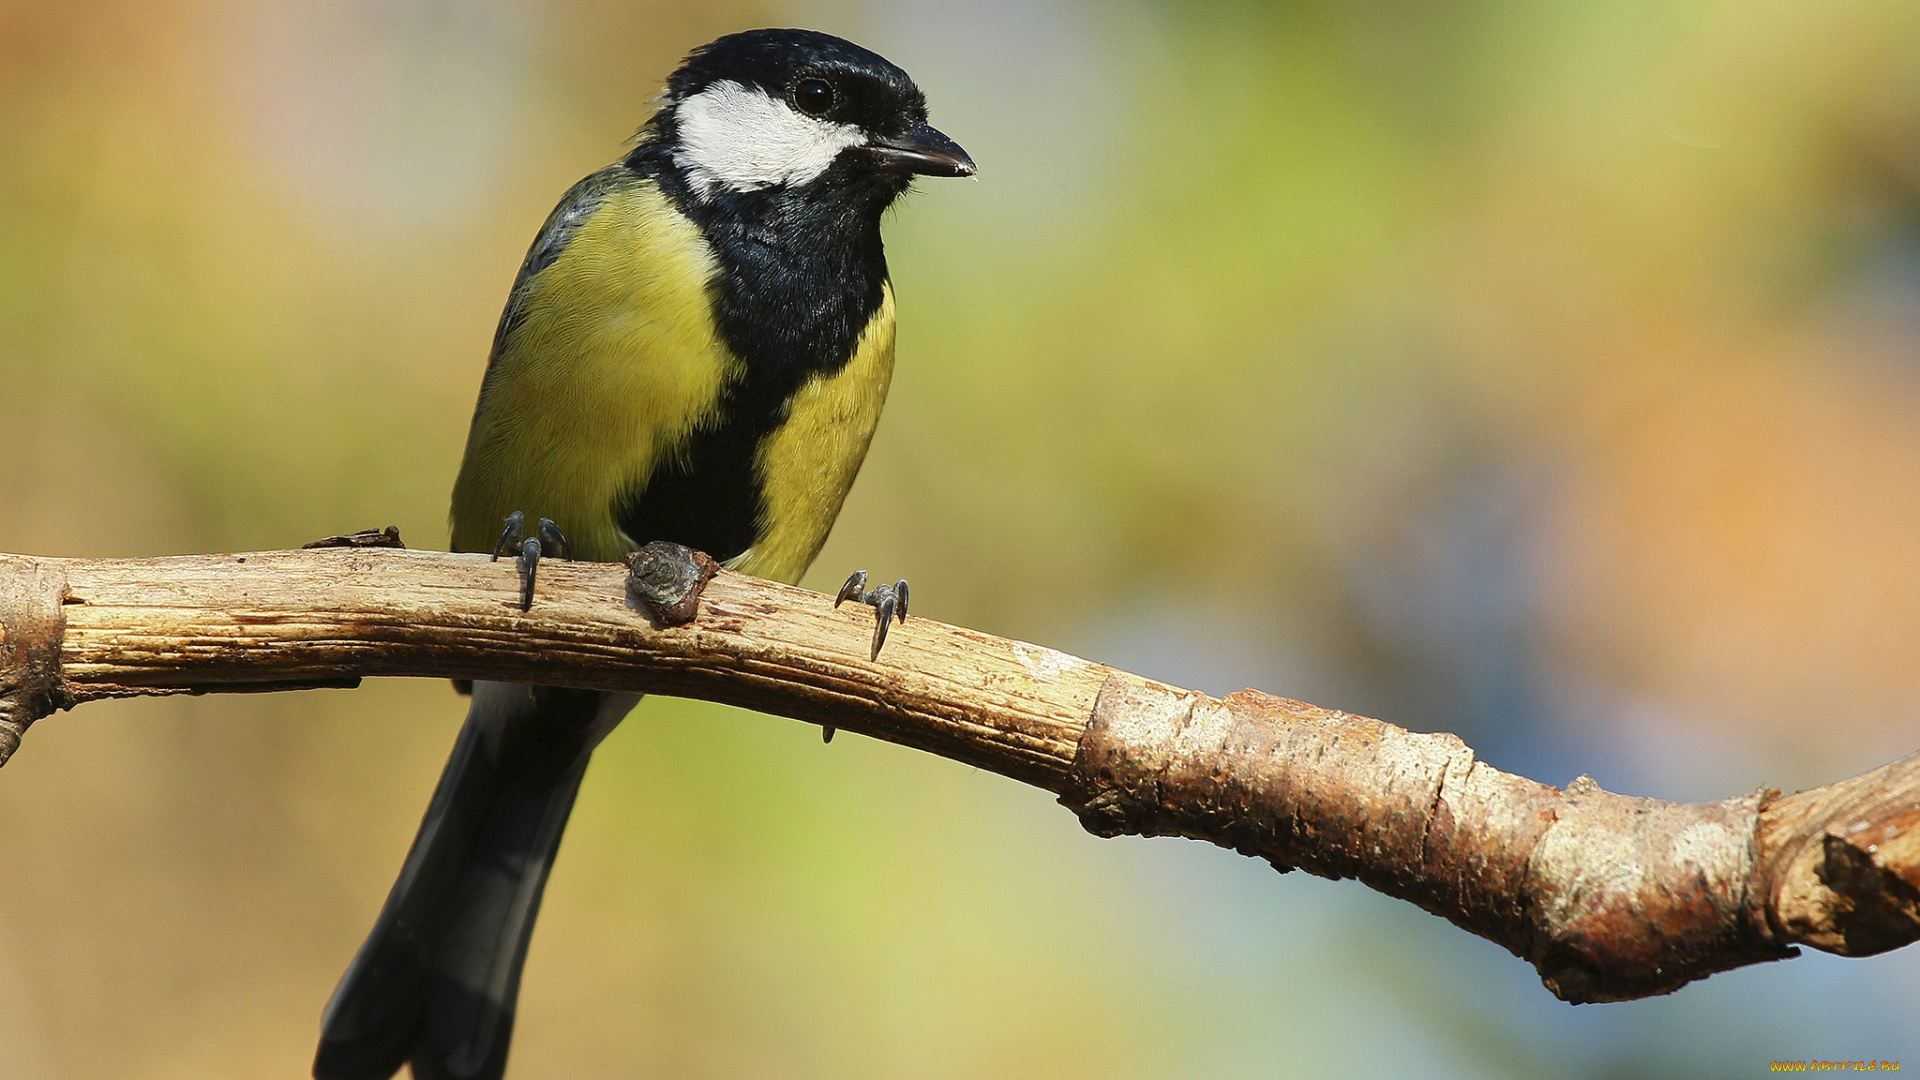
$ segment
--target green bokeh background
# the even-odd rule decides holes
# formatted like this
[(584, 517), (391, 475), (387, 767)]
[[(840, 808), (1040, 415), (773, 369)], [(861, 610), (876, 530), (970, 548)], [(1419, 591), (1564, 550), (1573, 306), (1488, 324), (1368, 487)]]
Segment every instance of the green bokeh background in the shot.
[[(1910, 0), (1350, 3), (702, 3), (498, 0), (0, 0), (0, 551), (104, 556), (285, 547), (348, 529), (396, 523), (413, 546), (435, 546), (494, 320), (525, 245), (561, 190), (619, 153), (680, 54), (720, 33), (762, 24), (807, 24), (862, 40), (916, 74), (940, 124), (981, 162), (979, 183), (924, 183), (887, 226), (901, 321), (895, 390), (865, 471), (810, 584), (829, 587), (854, 565), (914, 581), (915, 613), (1053, 645), (1215, 693), (1251, 686), (1467, 737), (1488, 761), (1558, 784), (1587, 771), (1613, 790), (1688, 799), (1824, 783), (1916, 749), (1920, 696), (1920, 13)], [(1521, 962), (1407, 906), (1181, 841), (1095, 841), (1038, 791), (906, 750), (710, 705), (650, 699), (596, 756), (535, 936), (513, 1077), (1697, 1077), (1758, 1075), (1771, 1059), (1919, 1059), (1920, 958), (1804, 959), (1726, 974), (1658, 1001), (1574, 1009), (1555, 1003)], [(385, 895), (463, 712), (443, 683), (380, 682), (352, 692), (102, 703), (41, 723), (0, 782), (0, 1078), (304, 1076), (322, 1002)]]

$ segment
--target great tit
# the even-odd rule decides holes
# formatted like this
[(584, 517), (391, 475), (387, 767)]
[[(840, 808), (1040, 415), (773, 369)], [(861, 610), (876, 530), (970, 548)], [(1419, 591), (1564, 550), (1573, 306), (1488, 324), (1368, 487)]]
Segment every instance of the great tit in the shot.
[[(518, 554), (523, 606), (530, 603), (541, 554), (614, 562), (651, 540), (678, 541), (746, 573), (794, 583), (820, 551), (867, 450), (888, 388), (894, 356), (894, 308), (879, 220), (916, 175), (971, 176), (976, 166), (958, 145), (928, 124), (925, 97), (905, 72), (867, 49), (819, 32), (769, 28), (722, 37), (687, 56), (629, 155), (574, 185), (551, 214), (523, 262), (497, 329), (451, 504), (453, 550)], [(313, 1072), (319, 1080), (385, 1080), (408, 1062), (417, 1078), (500, 1078), (505, 1067), (520, 976), (545, 883), (592, 749), (637, 702), (637, 696), (482, 681), (410, 852), (374, 927), (327, 1004)], [(896, 603), (904, 614), (904, 583), (867, 592), (860, 573), (841, 592), (879, 608), (875, 650)]]

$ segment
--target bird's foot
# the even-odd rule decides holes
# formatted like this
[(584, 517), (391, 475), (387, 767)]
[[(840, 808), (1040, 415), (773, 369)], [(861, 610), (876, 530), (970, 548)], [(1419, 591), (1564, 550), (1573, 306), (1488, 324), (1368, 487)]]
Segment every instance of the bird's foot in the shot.
[(525, 514), (516, 510), (506, 518), (493, 554), (493, 561), (497, 561), (502, 554), (517, 554), (516, 562), (521, 586), (521, 611), (530, 610), (538, 564), (543, 555), (569, 560), (572, 556), (569, 543), (565, 535), (550, 518), (538, 518), (535, 536), (526, 535)]
[[(873, 606), (876, 611), (876, 624), (870, 657), (876, 660), (885, 641), (890, 623), (896, 618), (903, 624), (907, 616), (909, 590), (907, 580), (901, 579), (890, 585), (883, 584), (871, 590), (865, 588), (868, 578), (867, 570), (856, 570), (843, 585), (836, 596), (834, 607), (848, 600)], [(831, 743), (837, 729), (830, 725), (822, 725), (823, 742)]]
[(835, 607), (849, 600), (875, 607), (877, 619), (871, 654), (876, 660), (886, 639), (890, 622), (897, 618), (902, 624), (906, 620), (908, 608), (908, 583), (903, 578), (890, 585), (883, 584), (867, 591), (868, 572), (864, 570), (857, 570), (849, 577), (836, 596)]

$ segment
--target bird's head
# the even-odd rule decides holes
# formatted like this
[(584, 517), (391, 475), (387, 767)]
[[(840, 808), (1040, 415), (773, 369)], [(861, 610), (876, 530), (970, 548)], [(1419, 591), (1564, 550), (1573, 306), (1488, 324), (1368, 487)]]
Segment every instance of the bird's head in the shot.
[(725, 36), (694, 51), (669, 79), (664, 107), (649, 125), (650, 137), (659, 141), (697, 199), (774, 190), (836, 189), (869, 192), (885, 203), (905, 190), (914, 175), (972, 176), (976, 166), (961, 147), (927, 123), (926, 98), (904, 71), (871, 51), (824, 33), (792, 29), (762, 29)]

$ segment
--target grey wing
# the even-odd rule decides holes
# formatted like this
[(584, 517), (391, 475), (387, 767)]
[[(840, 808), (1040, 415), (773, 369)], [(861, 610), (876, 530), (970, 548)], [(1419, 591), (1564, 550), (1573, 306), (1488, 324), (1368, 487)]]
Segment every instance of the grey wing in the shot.
[(608, 195), (641, 182), (639, 177), (623, 163), (616, 163), (587, 176), (570, 188), (550, 214), (531, 246), (518, 273), (501, 316), (490, 351), (487, 374), (476, 410), (476, 418), (485, 401), (487, 384), (504, 343), (525, 316), (525, 304), (534, 278), (557, 260), (582, 225), (586, 223)]

